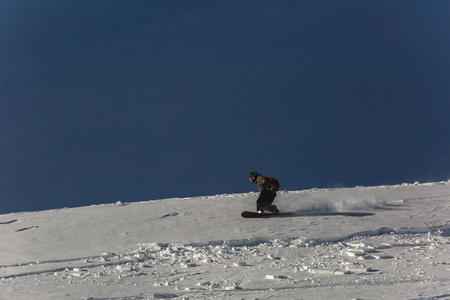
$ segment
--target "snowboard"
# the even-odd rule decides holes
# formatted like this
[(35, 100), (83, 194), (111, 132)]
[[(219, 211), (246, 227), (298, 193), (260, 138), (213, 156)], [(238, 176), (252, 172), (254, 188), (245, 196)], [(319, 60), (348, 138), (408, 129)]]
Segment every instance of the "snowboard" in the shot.
[(241, 216), (245, 218), (262, 218), (279, 217), (283, 217), (288, 216), (293, 214), (288, 212), (282, 213), (284, 212), (276, 213), (261, 213), (246, 211), (245, 211), (241, 213)]

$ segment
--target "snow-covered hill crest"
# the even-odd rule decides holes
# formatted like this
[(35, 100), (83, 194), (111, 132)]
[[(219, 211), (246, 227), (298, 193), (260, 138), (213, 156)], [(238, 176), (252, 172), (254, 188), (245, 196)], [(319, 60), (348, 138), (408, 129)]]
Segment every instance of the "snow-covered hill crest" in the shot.
[(294, 213), (289, 217), (265, 219), (245, 219), (240, 217), (241, 211), (254, 209), (257, 193), (233, 194), (132, 203), (120, 202), (116, 204), (0, 215), (0, 299), (145, 299), (168, 298), (203, 299), (215, 298), (262, 299), (275, 296), (279, 299), (322, 298), (382, 298), (403, 299), (435, 297), (450, 298), (450, 280), (448, 276), (450, 260), (450, 182), (433, 183), (335, 189), (319, 189), (279, 192), (275, 202), (281, 210)]

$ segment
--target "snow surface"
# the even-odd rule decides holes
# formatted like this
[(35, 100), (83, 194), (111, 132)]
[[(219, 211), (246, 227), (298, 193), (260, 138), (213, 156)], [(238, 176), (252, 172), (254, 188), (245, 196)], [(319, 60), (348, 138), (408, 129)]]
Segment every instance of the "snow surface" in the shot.
[(0, 299), (383, 299), (450, 299), (450, 181), (445, 182), (405, 184), (393, 186), (363, 187), (279, 192), (275, 202), (281, 211), (294, 212), (293, 216), (264, 219), (245, 219), (240, 216), (241, 211), (254, 209), (258, 193), (231, 194), (192, 198), (156, 200), (137, 203), (125, 203), (0, 215)]

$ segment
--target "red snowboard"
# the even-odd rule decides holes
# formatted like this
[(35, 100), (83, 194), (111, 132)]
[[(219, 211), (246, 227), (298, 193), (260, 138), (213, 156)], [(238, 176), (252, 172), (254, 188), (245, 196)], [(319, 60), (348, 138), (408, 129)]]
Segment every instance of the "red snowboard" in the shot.
[(293, 214), (288, 212), (284, 213), (261, 213), (246, 211), (245, 211), (241, 213), (241, 216), (245, 218), (262, 218), (279, 217), (283, 217), (288, 216)]

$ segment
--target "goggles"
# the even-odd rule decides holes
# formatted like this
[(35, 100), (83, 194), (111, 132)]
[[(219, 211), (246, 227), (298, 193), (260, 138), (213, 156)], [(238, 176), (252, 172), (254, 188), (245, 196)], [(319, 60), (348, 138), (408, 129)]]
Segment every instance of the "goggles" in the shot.
[(251, 176), (250, 175), (249, 180), (253, 182), (255, 179), (255, 177), (254, 176)]

